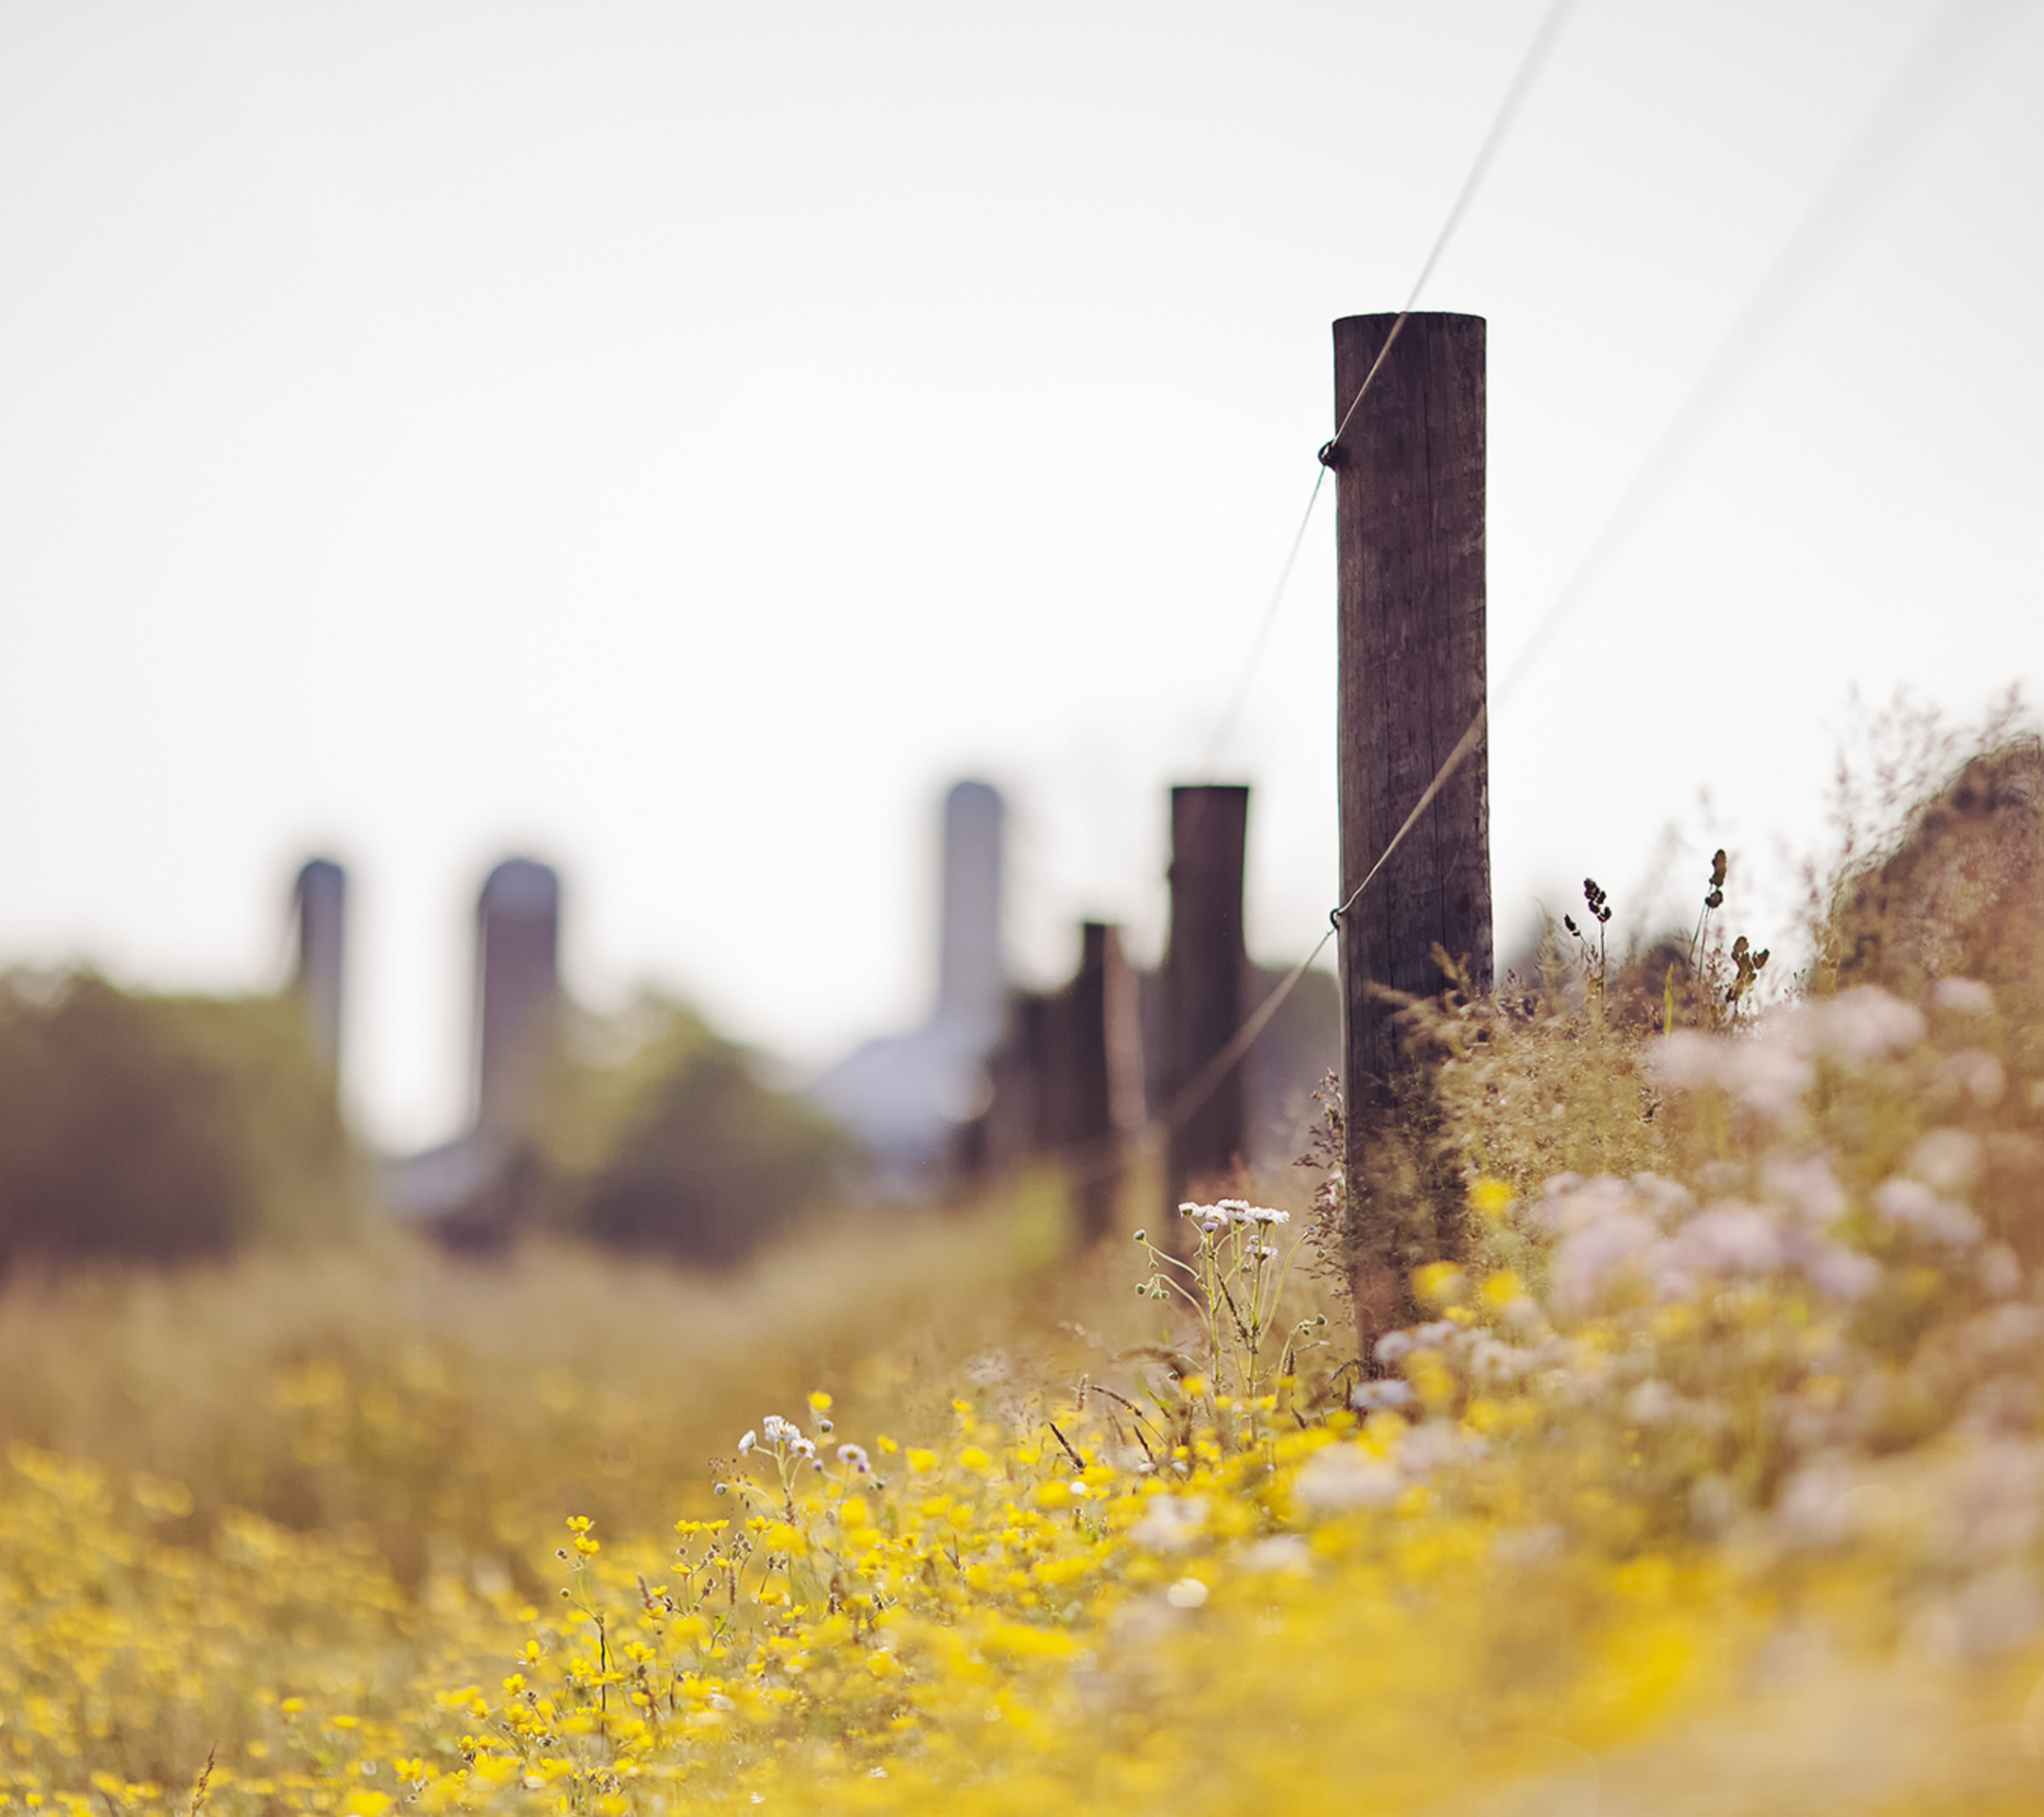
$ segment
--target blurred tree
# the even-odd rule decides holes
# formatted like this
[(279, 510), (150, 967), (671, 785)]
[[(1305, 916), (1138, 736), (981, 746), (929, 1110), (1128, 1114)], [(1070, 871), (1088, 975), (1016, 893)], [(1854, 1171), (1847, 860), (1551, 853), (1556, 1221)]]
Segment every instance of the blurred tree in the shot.
[(367, 1173), (341, 1120), (332, 1076), (313, 1049), (296, 998), (203, 999), (127, 994), (89, 972), (42, 976), (0, 975), (0, 1270), (28, 1260), (53, 1262), (92, 1258), (162, 1261), (220, 1253), (254, 1241), (294, 1242), (348, 1234), (359, 1227), (370, 1200)]
[(806, 1103), (766, 1084), (753, 1055), (714, 1034), (696, 1014), (678, 1004), (648, 996), (622, 1017), (580, 1019), (531, 1124), (531, 1142), (543, 1173), (541, 1219), (559, 1230), (621, 1249), (663, 1252), (678, 1261), (726, 1265), (789, 1226), (837, 1190), (850, 1145), (839, 1131)]

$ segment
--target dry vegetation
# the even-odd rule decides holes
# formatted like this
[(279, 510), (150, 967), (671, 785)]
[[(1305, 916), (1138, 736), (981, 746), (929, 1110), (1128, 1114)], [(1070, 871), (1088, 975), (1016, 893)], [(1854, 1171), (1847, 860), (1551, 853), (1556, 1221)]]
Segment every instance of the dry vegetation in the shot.
[(1162, 1243), (1071, 1257), (1057, 1181), (1026, 1178), (955, 1218), (871, 1217), (819, 1227), (734, 1277), (702, 1279), (550, 1248), (462, 1267), (396, 1244), (185, 1272), (13, 1279), (0, 1304), (0, 1805), (86, 1811), (692, 1810), (1638, 1812), (2034, 1810), (2044, 1807), (2044, 808), (2035, 744), (2007, 741), (1963, 771), (1930, 750), (1942, 786), (1816, 885), (1810, 967), (1755, 975), (1725, 930), (1700, 932), (1682, 966), (1558, 949), (1547, 985), (1414, 1014), (1430, 1067), (1379, 1193), (1427, 1191), (1444, 1248), (1410, 1277), (1422, 1316), (1358, 1358), (1316, 1251), (1341, 1255), (1340, 1206), (1307, 1174), (1193, 1220), (1198, 1266), (1180, 1270)]

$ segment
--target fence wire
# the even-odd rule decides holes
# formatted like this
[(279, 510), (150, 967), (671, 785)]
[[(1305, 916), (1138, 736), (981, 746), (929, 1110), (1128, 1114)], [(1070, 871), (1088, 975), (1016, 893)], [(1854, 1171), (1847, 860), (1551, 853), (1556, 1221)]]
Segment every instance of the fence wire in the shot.
[(1462, 185), (1382, 348), (1370, 365), (1358, 391), (1340, 418), (1333, 436), (1323, 446), (1317, 471), (1295, 533), (1207, 757), (1207, 774), (1215, 776), (1236, 730), (1257, 670), (1279, 611), (1329, 468), (1328, 452), (1340, 439), (1362, 404), (1462, 221), (1551, 52), (1577, 0), (1552, 0), (1488, 129)]
[[(1903, 168), (1905, 155), (1987, 48), (1994, 25), (2017, 14), (2018, 0), (1951, 0), (1935, 16), (1848, 144), (1566, 580), (1542, 610), (1490, 700), (1474, 715), (1404, 820), (1339, 907), (1314, 946), (1250, 1013), (1228, 1042), (1133, 1136), (1137, 1147), (1153, 1147), (1192, 1116), (1249, 1050), (1337, 933), (1342, 917), (1352, 909), (1483, 736), (1492, 710), (1518, 690), (1542, 652), (1592, 591), (1638, 521), (1662, 498), (1794, 308), (1822, 276), (1848, 236)], [(1407, 304), (1336, 430), (1336, 442), (1352, 418), (1547, 54), (1574, 0), (1552, 5)], [(1302, 520), (1252, 657), (1259, 655), (1307, 530)], [(1325, 467), (1308, 503), (1308, 520), (1325, 474)]]

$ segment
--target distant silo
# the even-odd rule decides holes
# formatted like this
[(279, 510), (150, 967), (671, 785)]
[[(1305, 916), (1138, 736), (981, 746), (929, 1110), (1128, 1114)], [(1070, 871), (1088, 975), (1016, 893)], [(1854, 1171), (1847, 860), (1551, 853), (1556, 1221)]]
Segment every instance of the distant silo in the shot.
[(974, 1040), (990, 1044), (1000, 1034), (1004, 1017), (1006, 983), (1002, 948), (1002, 855), (1004, 809), (1000, 794), (988, 784), (967, 781), (953, 785), (945, 799), (939, 1003), (937, 1015)]
[(293, 988), (303, 1004), (309, 1039), (326, 1065), (338, 1075), (342, 1031), (346, 881), (344, 870), (333, 860), (313, 857), (301, 868), (294, 886), (293, 900), (297, 931), (297, 961)]
[(935, 1012), (919, 1028), (866, 1042), (831, 1069), (812, 1087), (817, 1100), (860, 1140), (873, 1159), (881, 1188), (918, 1195), (943, 1186), (954, 1169), (961, 1137), (985, 1112), (991, 1088), (985, 1064), (1002, 1034), (1008, 1005), (1002, 957), (1002, 847), (1004, 809), (999, 792), (982, 782), (959, 782), (947, 791), (943, 806), (938, 998)]
[(477, 1129), (485, 1137), (504, 1137), (514, 1134), (525, 1115), (555, 1037), (560, 996), (558, 965), (560, 883), (553, 867), (515, 856), (498, 864), (485, 881), (478, 905)]

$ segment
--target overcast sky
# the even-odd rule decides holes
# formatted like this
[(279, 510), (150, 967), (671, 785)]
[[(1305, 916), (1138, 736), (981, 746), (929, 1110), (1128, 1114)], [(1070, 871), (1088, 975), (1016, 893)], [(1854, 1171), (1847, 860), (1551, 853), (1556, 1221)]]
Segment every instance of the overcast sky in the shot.
[[(1166, 786), (1201, 777), (1330, 430), (1330, 321), (1402, 303), (1545, 8), (1541, 0), (1469, 4), (388, 5), (0, 4), (0, 960), (96, 962), (137, 983), (241, 991), (281, 976), (290, 877), (315, 849), (345, 860), (355, 886), (347, 1085), (370, 1133), (396, 1145), (450, 1135), (465, 1112), (472, 898), (487, 865), (515, 849), (564, 867), (570, 982), (596, 1003), (655, 979), (798, 1067), (922, 1014), (933, 987), (933, 827), (945, 782), (983, 774), (1012, 801), (1013, 961), (1036, 980), (1069, 965), (1082, 914), (1124, 919), (1144, 952), (1160, 940)], [(1816, 281), (1801, 289), (1672, 485), (1501, 712), (1491, 736), (1493, 841), (1501, 941), (1593, 871), (1633, 914), (1668, 826), (1782, 877), (1775, 842), (1812, 840), (1851, 688), (1882, 699), (1901, 681), (1962, 715), (2013, 681), (2044, 694), (2044, 6), (2004, 0), (1925, 105)], [(1421, 303), (1489, 318), (1491, 663), (1506, 670), (1938, 9), (1923, 0), (1582, 0)], [(1282, 961), (1316, 940), (1334, 892), (1331, 496), (1313, 529), (1224, 768), (1252, 783), (1251, 944)]]

